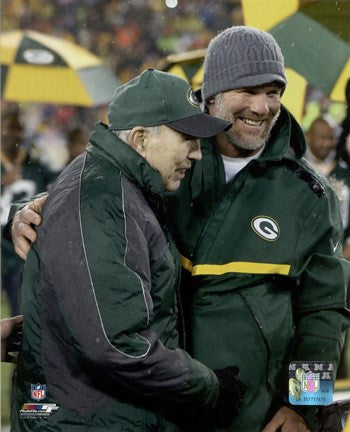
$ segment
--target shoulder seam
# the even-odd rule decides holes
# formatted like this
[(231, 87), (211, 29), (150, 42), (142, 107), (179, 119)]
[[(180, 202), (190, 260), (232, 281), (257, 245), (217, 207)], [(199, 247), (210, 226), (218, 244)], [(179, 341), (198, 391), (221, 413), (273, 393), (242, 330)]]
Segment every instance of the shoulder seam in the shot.
[(310, 165), (309, 169), (308, 169), (302, 165), (299, 161), (288, 160), (287, 164), (287, 168), (288, 168), (301, 180), (307, 183), (308, 186), (313, 193), (318, 196), (318, 198), (322, 197), (325, 193), (325, 185), (322, 181), (320, 175), (318, 175)]

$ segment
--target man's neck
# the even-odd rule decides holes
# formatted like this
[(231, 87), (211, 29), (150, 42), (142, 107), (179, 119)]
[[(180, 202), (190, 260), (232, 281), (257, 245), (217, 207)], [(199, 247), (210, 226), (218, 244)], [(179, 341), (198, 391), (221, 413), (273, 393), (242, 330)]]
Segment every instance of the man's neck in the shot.
[(228, 139), (225, 134), (220, 133), (216, 137), (216, 143), (218, 150), (221, 155), (226, 156), (233, 158), (246, 158), (251, 157), (260, 152), (261, 148), (254, 150), (249, 150), (240, 148), (231, 143)]

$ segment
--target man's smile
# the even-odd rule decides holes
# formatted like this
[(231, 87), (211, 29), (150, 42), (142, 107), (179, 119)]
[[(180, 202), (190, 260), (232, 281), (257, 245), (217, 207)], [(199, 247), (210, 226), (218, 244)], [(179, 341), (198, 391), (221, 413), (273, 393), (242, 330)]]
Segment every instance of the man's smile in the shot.
[(263, 124), (263, 120), (254, 120), (246, 118), (240, 118), (241, 121), (247, 125), (252, 126), (259, 127)]

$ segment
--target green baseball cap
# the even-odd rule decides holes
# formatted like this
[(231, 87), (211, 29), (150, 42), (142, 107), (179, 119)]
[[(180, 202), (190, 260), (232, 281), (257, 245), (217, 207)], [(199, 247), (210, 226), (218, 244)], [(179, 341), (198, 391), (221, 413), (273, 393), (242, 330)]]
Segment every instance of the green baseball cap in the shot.
[(137, 126), (150, 127), (160, 125), (165, 125), (185, 134), (196, 137), (211, 137), (231, 127), (231, 123), (203, 113), (200, 108), (199, 102), (194, 92), (186, 81), (175, 75), (152, 69), (147, 69), (140, 75), (116, 89), (108, 112), (109, 126), (110, 130), (127, 130)]

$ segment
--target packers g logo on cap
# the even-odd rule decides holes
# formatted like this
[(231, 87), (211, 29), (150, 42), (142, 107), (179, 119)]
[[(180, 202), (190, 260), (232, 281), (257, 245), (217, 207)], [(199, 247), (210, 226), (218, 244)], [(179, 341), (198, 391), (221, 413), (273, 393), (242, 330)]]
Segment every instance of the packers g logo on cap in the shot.
[(200, 105), (200, 104), (196, 95), (193, 89), (191, 88), (189, 88), (187, 92), (187, 99), (190, 104), (195, 107), (199, 107)]
[(280, 230), (278, 225), (276, 221), (271, 218), (267, 216), (256, 216), (251, 222), (251, 226), (254, 232), (263, 239), (271, 242), (275, 241), (279, 238), (280, 234)]

